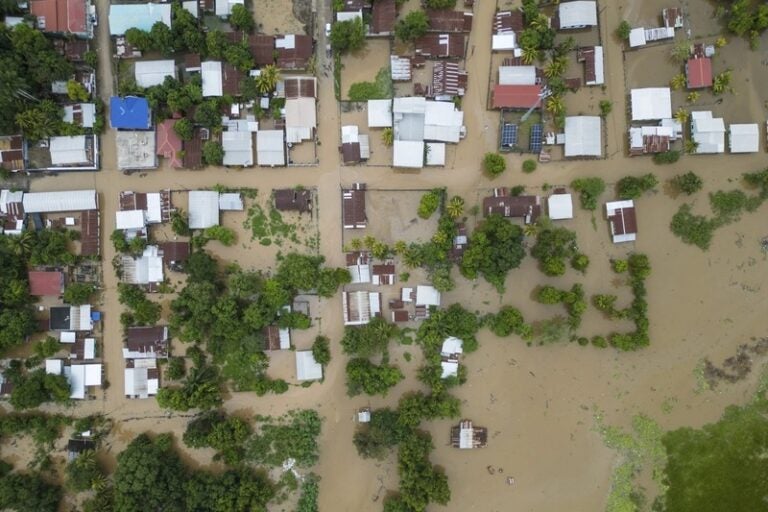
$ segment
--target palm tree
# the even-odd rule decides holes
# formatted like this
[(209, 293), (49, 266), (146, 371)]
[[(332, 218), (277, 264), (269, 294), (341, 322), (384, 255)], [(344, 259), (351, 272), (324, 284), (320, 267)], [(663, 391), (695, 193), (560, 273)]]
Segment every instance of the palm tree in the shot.
[(260, 94), (268, 94), (275, 90), (280, 79), (280, 74), (278, 68), (275, 66), (270, 64), (263, 67), (259, 76), (256, 77), (256, 87)]
[(558, 115), (564, 112), (564, 103), (562, 97), (553, 95), (546, 99), (546, 110), (554, 115)]
[(543, 13), (539, 13), (537, 17), (530, 22), (529, 26), (534, 29), (538, 31), (544, 29), (549, 28), (549, 18), (545, 15)]
[(363, 244), (366, 248), (370, 250), (375, 246), (377, 242), (375, 238), (376, 237), (370, 236), (372, 235), (368, 235), (363, 238)]
[(680, 73), (675, 75), (672, 79), (670, 83), (672, 89), (677, 90), (681, 89), (686, 86), (687, 80), (684, 74)]
[(561, 59), (557, 58), (552, 60), (547, 66), (544, 71), (545, 76), (548, 78), (552, 78), (562, 76), (565, 71), (565, 67)]
[(438, 245), (442, 245), (446, 243), (448, 241), (448, 237), (444, 231), (436, 231), (432, 238), (432, 242)]
[(537, 224), (531, 223), (533, 224), (526, 224), (523, 229), (524, 235), (528, 237), (536, 237), (539, 231), (539, 227)]
[(732, 76), (731, 71), (727, 70), (715, 76), (713, 82), (713, 93), (717, 95), (721, 94), (726, 91), (730, 84)]
[(349, 243), (350, 248), (354, 251), (359, 251), (363, 248), (363, 244), (361, 239), (357, 238), (353, 238)]
[(675, 120), (679, 122), (680, 124), (684, 124), (688, 121), (689, 114), (685, 109), (681, 107), (676, 111), (674, 116)]
[(12, 250), (15, 255), (21, 257), (29, 254), (35, 237), (34, 232), (25, 229), (20, 235), (11, 237), (8, 240)]
[(383, 130), (382, 135), (382, 143), (387, 147), (391, 147), (393, 144), (394, 140), (394, 136), (393, 129), (388, 127)]
[(690, 139), (685, 141), (684, 145), (685, 151), (688, 154), (692, 154), (696, 153), (699, 144), (695, 141)]
[(455, 219), (459, 218), (463, 214), (465, 202), (463, 198), (459, 196), (453, 196), (449, 201), (446, 207), (447, 214), (452, 218)]
[(407, 245), (405, 241), (399, 240), (397, 241), (396, 241), (393, 248), (394, 252), (398, 255), (403, 255), (407, 250)]
[(696, 103), (698, 100), (700, 95), (698, 91), (691, 91), (687, 96), (687, 101), (690, 103)]
[(413, 250), (407, 250), (402, 256), (403, 258), (403, 262), (407, 267), (412, 269), (420, 266), (422, 262), (420, 256), (417, 251)]
[(521, 60), (526, 64), (532, 64), (536, 60), (537, 60), (539, 56), (539, 52), (537, 48), (528, 46), (530, 47), (523, 47), (522, 50)]

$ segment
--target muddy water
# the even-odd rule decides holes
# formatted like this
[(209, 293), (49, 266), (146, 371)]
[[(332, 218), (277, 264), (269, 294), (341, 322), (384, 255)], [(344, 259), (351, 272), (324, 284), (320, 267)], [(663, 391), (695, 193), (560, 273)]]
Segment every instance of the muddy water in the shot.
[[(433, 460), (447, 469), (454, 497), (446, 510), (601, 510), (608, 488), (615, 454), (605, 449), (592, 429), (593, 405), (605, 411), (607, 423), (627, 425), (633, 413), (646, 412), (668, 427), (698, 425), (716, 418), (726, 404), (746, 400), (752, 381), (722, 386), (718, 393), (695, 393), (694, 367), (703, 356), (718, 361), (733, 354), (737, 345), (765, 332), (766, 291), (768, 284), (765, 256), (758, 251), (757, 237), (768, 235), (764, 223), (767, 207), (718, 232), (709, 253), (680, 244), (668, 231), (668, 221), (681, 201), (661, 192), (638, 201), (640, 235), (636, 246), (613, 247), (599, 213), (594, 229), (589, 215), (579, 209), (567, 226), (577, 231), (581, 245), (593, 261), (587, 275), (546, 280), (529, 260), (510, 276), (503, 298), (483, 283), (463, 282), (445, 298), (479, 310), (493, 310), (503, 303), (518, 306), (531, 321), (556, 315), (560, 309), (531, 302), (530, 291), (543, 282), (563, 287), (582, 281), (588, 294), (607, 292), (630, 298), (608, 270), (607, 260), (635, 249), (649, 254), (655, 271), (648, 282), (652, 346), (635, 355), (575, 346), (527, 347), (517, 339), (498, 339), (483, 331), (480, 351), (467, 357), (470, 381), (456, 393), (464, 402), (464, 414), (490, 430), (489, 449), (466, 453), (447, 448), (448, 421), (429, 425), (437, 446)], [(482, 153), (496, 149), (498, 116), (486, 111), (492, 3), (477, 2), (466, 66), (472, 78), (463, 105), (468, 133), (448, 168), (401, 174), (386, 168), (340, 167), (338, 160), (338, 111), (324, 53), (319, 54), (320, 86), (319, 168), (183, 171), (162, 170), (127, 177), (115, 170), (114, 133), (102, 136), (103, 172), (34, 180), (33, 190), (99, 189), (102, 208), (104, 262), (105, 359), (110, 385), (103, 399), (77, 404), (74, 414), (107, 413), (119, 424), (109, 443), (110, 454), (115, 454), (137, 434), (146, 430), (182, 432), (188, 417), (160, 412), (154, 400), (127, 400), (122, 396), (123, 384), (117, 282), (109, 263), (115, 254), (109, 242), (119, 190), (154, 191), (163, 188), (186, 190), (220, 184), (268, 189), (299, 184), (319, 188), (320, 251), (332, 265), (342, 265), (339, 185), (363, 180), (373, 187), (385, 189), (448, 187), (448, 193), (463, 195), (471, 207), (489, 186), (524, 184), (533, 192), (544, 183), (566, 184), (579, 175), (600, 175), (610, 183), (627, 174), (654, 171), (662, 178), (692, 168), (705, 178), (707, 190), (727, 188), (740, 172), (764, 167), (764, 154), (735, 157), (686, 157), (674, 166), (654, 169), (650, 160), (624, 158), (625, 123), (624, 58), (610, 33), (623, 18), (660, 2), (611, 2), (601, 11), (602, 37), (606, 49), (607, 89), (615, 106), (607, 121), (607, 160), (549, 163), (528, 176), (520, 172), (522, 157), (508, 156), (508, 173), (490, 182), (478, 172)], [(406, 350), (418, 356), (416, 347), (398, 347), (393, 354), (410, 376), (385, 398), (346, 398), (343, 373), (344, 359), (337, 344), (324, 382), (277, 396), (258, 397), (250, 393), (233, 393), (226, 402), (225, 409), (240, 414), (278, 414), (295, 407), (316, 407), (324, 416), (321, 461), (315, 469), (322, 477), (321, 511), (377, 511), (386, 490), (397, 487), (396, 464), (359, 460), (352, 444), (354, 410), (363, 405), (394, 405), (402, 392), (419, 387), (413, 378), (419, 357), (407, 364), (401, 357)], [(322, 332), (337, 341), (342, 334), (340, 302), (337, 298), (322, 303)], [(265, 268), (271, 255), (254, 243), (226, 252), (245, 266)], [(583, 333), (592, 335), (617, 328), (591, 310), (584, 318)], [(751, 97), (749, 111), (758, 122), (763, 116), (755, 80), (744, 85), (740, 100)], [(98, 37), (102, 62), (109, 62), (106, 23), (101, 23)], [(112, 93), (108, 68), (102, 65), (99, 82), (103, 99)], [(203, 465), (210, 464), (210, 452), (185, 450), (185, 457)], [(670, 414), (662, 414), (660, 404), (673, 396), (678, 402)], [(324, 26), (329, 6), (319, 6), (317, 26)], [(107, 2), (98, 0), (99, 15), (106, 21)], [(756, 73), (765, 73), (756, 56), (750, 64)], [(699, 194), (697, 208), (706, 208), (706, 191)], [(503, 483), (506, 475), (516, 478), (514, 487)], [(569, 105), (569, 110), (585, 110), (587, 106)], [(489, 465), (498, 470), (492, 476), (486, 469)]]

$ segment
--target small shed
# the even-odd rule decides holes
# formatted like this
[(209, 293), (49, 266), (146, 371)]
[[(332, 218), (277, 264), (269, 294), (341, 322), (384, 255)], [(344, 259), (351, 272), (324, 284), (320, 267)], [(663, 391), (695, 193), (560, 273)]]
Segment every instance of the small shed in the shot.
[(305, 351), (296, 351), (295, 355), (296, 361), (296, 377), (298, 381), (319, 380), (323, 378), (323, 372), (322, 365), (316, 362), (311, 350)]
[(170, 59), (168, 60), (156, 60), (136, 61), (134, 65), (134, 71), (136, 84), (141, 87), (146, 88), (163, 84), (166, 77), (176, 78), (176, 68), (174, 60)]
[(188, 221), (190, 229), (205, 229), (219, 224), (219, 193), (215, 191), (189, 191), (189, 219)]
[(259, 130), (257, 133), (257, 140), (256, 144), (257, 154), (257, 164), (261, 166), (281, 166), (285, 165), (285, 147), (282, 130)]
[(754, 153), (759, 151), (759, 126), (756, 124), (731, 124), (729, 127), (729, 147), (731, 153)]
[(451, 443), (452, 447), (462, 449), (470, 449), (483, 448), (487, 446), (487, 428), (481, 427), (475, 427), (471, 420), (462, 420), (459, 425), (451, 428)]
[(573, 219), (573, 206), (571, 194), (565, 193), (557, 193), (548, 197), (548, 207), (550, 219), (554, 220)]
[(64, 290), (64, 273), (57, 271), (30, 271), (28, 275), (30, 290), (30, 295), (35, 296), (58, 296), (62, 294)]
[(564, 157), (602, 157), (602, 131), (601, 118), (598, 116), (570, 116), (565, 118), (565, 142)]
[(563, 2), (559, 4), (558, 16), (559, 18), (559, 28), (563, 30), (583, 28), (597, 26), (598, 22), (597, 1), (578, 0), (576, 1)]
[(623, 201), (606, 202), (606, 213), (611, 232), (613, 243), (620, 243), (634, 241), (636, 240), (637, 230), (636, 212), (633, 200), (621, 200)]
[(297, 211), (301, 213), (312, 211), (312, 194), (310, 190), (306, 189), (290, 188), (292, 189), (281, 189), (273, 190), (275, 208), (280, 211)]
[(368, 126), (371, 128), (392, 127), (392, 100), (388, 99), (368, 100)]

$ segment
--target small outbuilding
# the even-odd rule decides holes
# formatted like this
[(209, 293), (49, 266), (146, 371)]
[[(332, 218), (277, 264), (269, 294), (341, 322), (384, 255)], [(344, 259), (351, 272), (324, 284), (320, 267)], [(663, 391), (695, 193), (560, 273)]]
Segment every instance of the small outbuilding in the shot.
[(731, 124), (729, 127), (729, 148), (731, 153), (754, 153), (759, 151), (759, 128), (758, 124)]
[(369, 100), (367, 105), (368, 123), (369, 128), (377, 128), (392, 127), (392, 99), (377, 99), (375, 100)]
[(671, 103), (671, 91), (669, 87), (658, 87), (654, 88), (640, 88), (631, 90), (632, 121), (654, 120), (667, 119), (672, 118)]
[(549, 218), (553, 220), (558, 220), (573, 219), (573, 206), (571, 193), (559, 192), (548, 197), (548, 208)]
[(257, 133), (256, 147), (257, 151), (257, 164), (261, 166), (284, 166), (286, 162), (285, 159), (285, 146), (282, 130), (259, 130)]
[(696, 111), (691, 113), (691, 133), (692, 139), (696, 144), (696, 154), (716, 154), (725, 152), (725, 134), (726, 130), (723, 118), (714, 118), (712, 111)]
[(613, 243), (619, 243), (635, 241), (637, 234), (637, 224), (635, 207), (633, 200), (624, 200), (606, 203), (606, 213), (610, 228)]
[(451, 428), (451, 443), (452, 447), (462, 449), (470, 449), (483, 448), (487, 446), (487, 428), (481, 427), (475, 427), (471, 420), (462, 420), (459, 425)]
[(565, 144), (564, 155), (566, 158), (571, 157), (602, 157), (602, 131), (601, 118), (598, 116), (570, 116), (565, 118)]
[(296, 359), (296, 377), (298, 381), (319, 380), (323, 378), (323, 372), (322, 365), (315, 360), (311, 350), (305, 351), (296, 351), (295, 355)]
[(148, 130), (151, 126), (151, 111), (147, 99), (133, 96), (128, 96), (124, 97), (110, 97), (110, 120), (112, 128), (120, 130), (124, 129), (129, 130)]
[(134, 65), (134, 72), (136, 84), (141, 87), (146, 88), (163, 84), (166, 77), (176, 78), (176, 68), (174, 59), (156, 60), (136, 61)]
[(585, 28), (590, 27), (597, 26), (598, 20), (597, 1), (577, 0), (578, 1), (561, 2), (558, 9), (559, 29), (564, 30)]

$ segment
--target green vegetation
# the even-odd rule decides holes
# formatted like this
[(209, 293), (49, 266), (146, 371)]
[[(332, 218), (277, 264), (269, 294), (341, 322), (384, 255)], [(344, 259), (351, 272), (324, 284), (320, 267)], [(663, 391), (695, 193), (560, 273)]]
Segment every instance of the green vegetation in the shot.
[(604, 118), (608, 116), (611, 112), (613, 107), (613, 103), (611, 101), (607, 100), (600, 100), (599, 104), (600, 116)]
[(214, 140), (209, 140), (203, 144), (202, 151), (202, 158), (205, 163), (209, 165), (223, 165), (224, 150), (221, 144)]
[(327, 337), (320, 335), (316, 337), (312, 346), (312, 352), (314, 360), (321, 365), (326, 366), (330, 363), (331, 359), (330, 343)]
[(261, 245), (269, 246), (273, 243), (281, 247), (287, 240), (297, 245), (302, 244), (309, 246), (312, 244), (311, 240), (300, 240), (297, 234), (297, 226), (284, 221), (281, 213), (271, 206), (267, 212), (259, 204), (255, 203), (248, 207), (248, 216), (243, 225), (246, 229), (250, 229), (252, 234), (252, 240), (258, 240)]
[(506, 337), (512, 334), (519, 335), (522, 339), (527, 340), (532, 336), (532, 327), (525, 323), (522, 313), (512, 306), (503, 306), (496, 315), (490, 315), (485, 318), (485, 323), (496, 336), (502, 337)]
[(523, 163), (522, 168), (523, 172), (528, 174), (533, 172), (537, 169), (537, 164), (535, 160), (531, 159), (526, 159)]
[[(356, 356), (349, 360), (346, 366), (347, 386), (349, 395), (354, 396), (363, 392), (369, 395), (386, 394), (388, 390), (402, 380), (404, 376), (397, 367), (388, 365), (387, 348), (390, 342), (399, 332), (396, 326), (387, 322), (380, 318), (374, 318), (369, 323), (362, 326), (348, 326), (345, 330), (345, 335), (341, 342), (344, 353)], [(369, 358), (382, 355), (382, 362), (378, 365), (371, 362)]]
[(363, 82), (353, 83), (350, 87), (348, 94), (350, 101), (366, 101), (372, 99), (381, 99), (392, 98), (394, 95), (394, 88), (391, 76), (391, 72), (389, 67), (383, 67), (378, 71), (374, 82)]
[(395, 36), (400, 40), (404, 42), (412, 42), (425, 34), (429, 28), (429, 19), (425, 11), (421, 10), (416, 10), (410, 12), (403, 18), (398, 21), (395, 26)]
[(653, 174), (649, 173), (640, 177), (628, 176), (620, 179), (617, 184), (617, 190), (618, 194), (621, 199), (636, 199), (646, 192), (654, 189), (658, 184), (658, 180)]
[(506, 161), (503, 156), (497, 153), (486, 153), (483, 159), (483, 167), (486, 173), (487, 173), (492, 177), (496, 177), (503, 173), (506, 169)]
[(549, 276), (559, 276), (564, 274), (566, 270), (566, 261), (576, 256), (577, 252), (576, 237), (575, 232), (569, 230), (561, 227), (554, 227), (546, 223), (540, 223), (538, 232), (536, 242), (531, 251), (531, 256), (539, 261), (539, 267), (542, 272)]
[(435, 288), (442, 292), (451, 290), (455, 285), (450, 275), (452, 264), (450, 254), (453, 244), (453, 240), (456, 234), (456, 226), (452, 218), (447, 215), (443, 215), (439, 218), (437, 231), (429, 242), (421, 243), (411, 243), (406, 246), (402, 243), (400, 253), (406, 266), (410, 268), (423, 267), (427, 272), (430, 281)]
[(703, 180), (693, 172), (690, 171), (686, 173), (674, 176), (670, 181), (671, 185), (680, 193), (684, 193), (687, 195), (691, 195), (699, 191), (703, 186)]
[(244, 444), (251, 434), (249, 423), (235, 416), (227, 417), (223, 412), (209, 411), (198, 416), (188, 424), (183, 437), (184, 444), (192, 448), (200, 448), (209, 447), (217, 450), (213, 460), (222, 460), (229, 465), (236, 465), (242, 462), (245, 456), (245, 449)]
[(92, 296), (96, 291), (94, 283), (78, 282), (68, 284), (63, 294), (63, 301), (68, 304), (78, 305), (87, 304), (89, 303)]
[(693, 214), (691, 210), (691, 205), (683, 204), (673, 216), (670, 226), (671, 231), (685, 243), (695, 245), (703, 250), (707, 250), (711, 242), (716, 227), (716, 223), (704, 216)]
[(450, 218), (454, 219), (458, 219), (462, 216), (464, 212), (465, 202), (463, 198), (458, 196), (451, 197), (446, 206), (446, 212)]
[(399, 415), (398, 411), (387, 408), (372, 410), (371, 417), (371, 422), (358, 429), (354, 436), (353, 442), (360, 456), (364, 458), (371, 458), (382, 460), (386, 457), (392, 447), (396, 445), (402, 439), (404, 434), (402, 426), (399, 423)]
[(124, 327), (135, 326), (150, 326), (154, 325), (160, 320), (162, 309), (161, 305), (150, 300), (146, 296), (145, 292), (137, 286), (124, 283), (120, 283), (118, 287), (119, 301), (129, 309), (121, 314), (121, 323)]
[(628, 40), (631, 30), (631, 26), (628, 21), (622, 20), (616, 30), (616, 35), (620, 40), (624, 41)]
[(385, 396), (389, 390), (403, 380), (404, 376), (402, 372), (398, 367), (389, 365), (383, 363), (378, 365), (367, 359), (361, 358), (354, 358), (349, 360), (346, 367), (347, 383), (347, 391), (350, 396), (355, 396), (361, 393), (369, 395), (380, 395)]
[(216, 225), (205, 229), (201, 235), (196, 236), (193, 240), (196, 245), (204, 245), (209, 240), (214, 240), (218, 241), (223, 245), (228, 247), (233, 245), (237, 242), (236, 233), (233, 229), (218, 225)]
[(242, 4), (236, 4), (232, 6), (229, 22), (234, 29), (249, 32), (253, 31), (255, 23), (252, 13)]
[(33, 309), (31, 305), (33, 300), (29, 293), (28, 275), (24, 259), (19, 257), (27, 253), (31, 239), (26, 232), (17, 237), (5, 236), (0, 236), (0, 258), (4, 263), (0, 269), (0, 286), (2, 302), (0, 309), (0, 354), (13, 347), (21, 344), (35, 331), (36, 325)]
[(440, 207), (445, 195), (445, 190), (438, 188), (425, 193), (420, 200), (418, 210), (418, 216), (423, 219), (429, 219)]
[(5, 461), (0, 461), (0, 507), (7, 510), (13, 510), (17, 512), (56, 512), (59, 508), (59, 504), (62, 494), (61, 488), (55, 485), (47, 483), (40, 473), (22, 473), (12, 472), (13, 467)]
[(654, 163), (659, 164), (670, 164), (674, 163), (678, 161), (680, 157), (680, 151), (674, 150), (669, 150), (664, 152), (654, 154), (653, 159)]
[(571, 183), (571, 187), (575, 190), (580, 193), (580, 202), (583, 209), (593, 211), (597, 209), (597, 201), (599, 197), (605, 190), (605, 182), (600, 178), (595, 177), (591, 178), (582, 178), (575, 180)]
[(354, 52), (362, 48), (365, 44), (365, 29), (361, 19), (356, 19), (333, 23), (330, 36), (330, 40), (333, 51), (339, 54), (344, 54), (350, 52)]
[(717, 12), (718, 15), (724, 17), (728, 30), (732, 33), (738, 36), (748, 38), (752, 49), (756, 49), (759, 44), (759, 36), (768, 26), (768, 6), (748, 0), (735, 0), (731, 2), (720, 0)]
[(301, 495), (297, 504), (296, 512), (319, 512), (318, 498), (319, 494), (319, 478), (311, 473), (305, 477), (301, 487)]
[(66, 483), (68, 488), (76, 492), (80, 492), (89, 490), (93, 488), (94, 484), (100, 483), (105, 477), (104, 471), (99, 466), (95, 456), (95, 452), (89, 450), (79, 454), (76, 459), (69, 462), (66, 467), (67, 482)]
[(502, 293), (504, 289), (506, 277), (509, 271), (518, 267), (525, 256), (525, 250), (523, 246), (524, 234), (521, 227), (511, 223), (499, 215), (494, 214), (487, 217), (471, 234), (468, 247), (463, 256), (460, 267), (462, 275), (469, 279), (475, 279), (480, 276), (493, 285)]
[(246, 456), (248, 461), (258, 464), (266, 464), (272, 466), (279, 466), (289, 458), (293, 458), (299, 467), (310, 467), (317, 463), (319, 456), (319, 450), (317, 439), (320, 433), (322, 420), (317, 412), (313, 410), (292, 410), (282, 417), (276, 418), (257, 416), (257, 423), (252, 436), (246, 444)]
[(584, 274), (589, 265), (590, 261), (588, 256), (583, 253), (576, 253), (571, 259), (571, 265), (573, 269), (578, 271)]
[(70, 403), (70, 385), (65, 375), (55, 375), (46, 373), (45, 369), (40, 368), (35, 370), (29, 371), (24, 370), (18, 360), (13, 360), (8, 369), (5, 370), (4, 375), (14, 386), (10, 398), (11, 405), (17, 410), (21, 410), (35, 408), (46, 402), (55, 402), (61, 404)]
[(191, 120), (187, 118), (182, 118), (174, 123), (173, 127), (174, 131), (179, 137), (182, 141), (187, 141), (191, 140), (193, 136), (194, 126)]
[(561, 290), (549, 285), (539, 288), (536, 299), (541, 303), (551, 305), (561, 303), (564, 305), (568, 313), (568, 326), (571, 331), (575, 331), (581, 324), (581, 317), (588, 307), (582, 285), (577, 283), (573, 285), (570, 290)]

